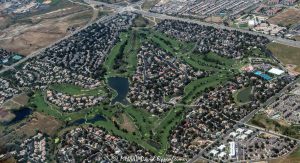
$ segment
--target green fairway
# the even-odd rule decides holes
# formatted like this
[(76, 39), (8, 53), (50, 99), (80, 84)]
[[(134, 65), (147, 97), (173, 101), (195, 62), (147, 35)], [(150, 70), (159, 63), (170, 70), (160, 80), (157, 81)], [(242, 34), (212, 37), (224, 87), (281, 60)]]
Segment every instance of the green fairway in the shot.
[(76, 96), (95, 96), (104, 95), (106, 94), (105, 89), (106, 88), (99, 87), (94, 89), (82, 88), (82, 87), (70, 84), (55, 84), (51, 86), (50, 87), (50, 88), (59, 92), (60, 92)]
[(183, 108), (179, 107), (169, 111), (165, 117), (159, 121), (160, 122), (156, 124), (154, 138), (156, 141), (160, 143), (161, 147), (161, 148), (159, 151), (160, 154), (163, 155), (167, 152), (167, 150), (169, 147), (169, 135), (174, 127), (183, 120), (184, 110)]
[[(123, 107), (120, 105), (116, 105), (112, 107), (110, 106), (103, 106), (94, 108), (88, 113), (88, 117), (94, 116), (96, 114), (101, 114), (107, 117), (107, 121), (98, 121), (94, 123), (94, 125), (103, 127), (113, 134), (120, 136), (125, 139), (129, 141), (134, 142), (155, 153), (159, 155), (164, 155), (169, 147), (169, 140), (168, 140), (171, 129), (175, 126), (182, 120), (183, 116), (183, 108), (181, 107), (175, 108), (171, 110), (167, 113), (161, 117), (156, 116), (149, 113), (142, 109), (134, 108), (131, 106), (127, 107)], [(121, 110), (125, 112), (133, 121), (138, 129), (132, 133), (126, 132), (116, 126), (113, 122), (112, 117), (116, 117), (114, 116), (121, 111)], [(156, 142), (161, 148), (157, 148), (148, 142)]]
[(116, 58), (119, 57), (117, 56), (122, 54), (120, 53), (124, 53), (124, 46), (126, 46), (128, 38), (128, 33), (122, 32), (124, 33), (121, 33), (120, 37), (120, 41), (113, 47), (105, 61), (104, 64), (107, 70), (107, 74), (110, 75), (112, 75), (116, 73), (113, 67), (115, 64)]
[(184, 90), (183, 100), (182, 98), (183, 103), (188, 104), (192, 102), (198, 98), (196, 97), (200, 97), (203, 92), (207, 89), (211, 89), (219, 85), (221, 85), (225, 83), (229, 78), (229, 76), (224, 77), (222, 74), (215, 74), (208, 77), (203, 78), (193, 81), (186, 86)]
[(137, 61), (137, 54), (139, 50), (144, 39), (143, 36), (138, 33), (139, 32), (135, 30), (131, 30), (126, 32), (121, 33), (120, 40), (112, 49), (106, 60), (104, 64), (107, 70), (107, 75), (108, 77), (117, 76), (129, 77), (133, 75), (136, 69)]
[(28, 108), (29, 107), (35, 109), (36, 111), (44, 113), (50, 116), (52, 116), (60, 120), (65, 121), (72, 121), (84, 117), (85, 115), (86, 110), (81, 111), (72, 113), (64, 113), (57, 107), (56, 106), (49, 103), (45, 100), (43, 92), (39, 91), (37, 91), (30, 99)]
[(55, 117), (59, 119), (61, 119), (63, 118), (62, 113), (58, 111), (58, 108), (45, 102), (44, 96), (42, 92), (38, 91), (39, 92), (36, 92), (30, 100), (29, 103), (29, 105), (37, 110), (37, 111), (46, 113), (47, 114)]

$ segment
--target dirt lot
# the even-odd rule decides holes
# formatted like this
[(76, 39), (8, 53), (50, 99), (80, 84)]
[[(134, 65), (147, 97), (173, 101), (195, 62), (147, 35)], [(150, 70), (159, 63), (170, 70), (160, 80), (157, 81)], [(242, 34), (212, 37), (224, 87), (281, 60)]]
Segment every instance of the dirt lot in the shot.
[(300, 72), (300, 50), (299, 48), (291, 47), (284, 45), (276, 43), (271, 43), (267, 45), (267, 47), (283, 64), (288, 65), (292, 65), (296, 66), (294, 68), (295, 71)]
[(292, 37), (297, 41), (300, 41), (300, 35), (296, 36)]
[(17, 96), (16, 96), (13, 98), (7, 101), (3, 104), (3, 108), (7, 109), (8, 110), (19, 108), (26, 105), (28, 103), (29, 97), (25, 94), (21, 94)]
[(281, 26), (285, 26), (287, 27), (291, 25), (296, 23), (300, 23), (300, 9), (289, 8), (291, 9), (284, 10), (284, 11), (279, 13), (273, 17), (272, 16), (269, 20), (268, 18), (268, 22), (272, 24), (276, 24)]
[(122, 127), (120, 128), (123, 128), (130, 132), (134, 132), (136, 129), (136, 127), (132, 121), (128, 116), (129, 115), (123, 114), (122, 113), (123, 122), (120, 126)]
[(28, 136), (31, 136), (35, 134), (35, 130), (38, 130), (51, 136), (53, 136), (62, 125), (62, 122), (61, 122), (57, 120), (53, 117), (47, 116), (37, 112), (34, 112), (31, 118), (27, 121), (25, 125), (16, 130), (16, 134), (20, 135), (24, 134)]
[(223, 21), (221, 17), (215, 16), (210, 16), (212, 17), (208, 17), (204, 20), (207, 22), (214, 23), (222, 23)]
[[(19, 53), (23, 55), (28, 55), (35, 51), (52, 43), (68, 34), (68, 30), (71, 27), (77, 28), (82, 27), (88, 23), (92, 17), (93, 13), (91, 8), (84, 6), (72, 4), (66, 4), (60, 8), (38, 15), (34, 15), (16, 20), (15, 19), (13, 24), (12, 22), (9, 27), (5, 29), (0, 31), (0, 47), (9, 50)], [(5, 21), (3, 17), (1, 21)], [(10, 20), (6, 19), (6, 22)]]
[(47, 116), (43, 114), (38, 112), (34, 112), (30, 117), (23, 122), (19, 123), (16, 124), (5, 129), (6, 130), (5, 132), (2, 128), (0, 135), (0, 143), (3, 142), (8, 142), (20, 139), (22, 139), (35, 135), (36, 131), (40, 131), (47, 134), (47, 135), (54, 136), (57, 132), (60, 127), (62, 127), (63, 123), (57, 120), (53, 117)]

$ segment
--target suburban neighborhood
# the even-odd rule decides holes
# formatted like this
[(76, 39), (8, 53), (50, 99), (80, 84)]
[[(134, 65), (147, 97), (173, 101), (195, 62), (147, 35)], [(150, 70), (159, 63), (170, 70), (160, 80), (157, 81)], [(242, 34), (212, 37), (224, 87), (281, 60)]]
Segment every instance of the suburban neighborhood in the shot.
[[(296, 163), (300, 161), (300, 86), (298, 58), (300, 54), (300, 45), (297, 39), (299, 22), (294, 22), (294, 16), (289, 19), (289, 24), (275, 23), (278, 15), (300, 10), (298, 0), (231, 0), (203, 0), (173, 1), (163, 0), (154, 2), (144, 1), (95, 1), (91, 0), (55, 2), (55, 0), (0, 1), (0, 23), (2, 15), (11, 17), (31, 15), (44, 16), (50, 13), (63, 12), (67, 10), (58, 5), (81, 5), (88, 9), (93, 19), (85, 25), (69, 31), (66, 35), (30, 54), (25, 55), (10, 49), (0, 48), (0, 162), (182, 162), (203, 162), (207, 163), (224, 162), (289, 162)], [(25, 18), (20, 21), (33, 21)]]

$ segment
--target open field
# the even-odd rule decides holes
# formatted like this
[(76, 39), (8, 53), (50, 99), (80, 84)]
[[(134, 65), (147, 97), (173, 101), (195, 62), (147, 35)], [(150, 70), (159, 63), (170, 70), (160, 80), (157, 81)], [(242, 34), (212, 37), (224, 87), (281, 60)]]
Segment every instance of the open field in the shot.
[(285, 135), (299, 139), (300, 137), (300, 127), (298, 126), (296, 126), (290, 125), (284, 122), (279, 121), (281, 120), (276, 120), (270, 119), (267, 115), (263, 113), (258, 113), (260, 114), (256, 114), (249, 122), (250, 124), (255, 125), (259, 127), (264, 128), (267, 130), (269, 130), (277, 132), (281, 134)]
[(20, 135), (24, 134), (27, 136), (34, 136), (36, 131), (40, 131), (49, 135), (53, 136), (63, 124), (59, 121), (54, 118), (55, 117), (47, 116), (46, 115), (36, 112), (34, 112), (32, 116), (28, 119), (24, 126), (21, 127), (16, 130), (16, 134)]
[(120, 125), (121, 129), (125, 129), (129, 132), (131, 132), (131, 133), (136, 131), (136, 129), (135, 125), (132, 121), (128, 115), (123, 113), (122, 115), (121, 113), (121, 120)]
[(276, 24), (281, 26), (285, 26), (288, 27), (292, 25), (300, 22), (300, 9), (290, 8), (286, 10), (280, 13), (279, 13), (273, 17), (272, 17), (269, 19), (267, 21), (272, 24)]
[(216, 16), (212, 16), (205, 18), (206, 23), (207, 22), (214, 23), (222, 23), (223, 21), (222, 17)]
[(10, 110), (11, 109), (17, 109), (23, 106), (27, 105), (29, 98), (24, 92), (23, 94), (21, 94), (5, 102), (2, 106), (3, 107), (6, 109)]
[(12, 51), (17, 52), (23, 55), (28, 55), (37, 50), (48, 45), (65, 36), (69, 33), (71, 28), (76, 29), (82, 27), (88, 23), (92, 16), (92, 9), (87, 7), (82, 6), (73, 4), (65, 1), (60, 1), (62, 2), (57, 2), (59, 6), (53, 7), (53, 10), (50, 10), (46, 13), (38, 13), (22, 17), (17, 17), (7, 18), (6, 22), (7, 24), (5, 29), (1, 30), (0, 35), (0, 47)]
[(138, 15), (133, 22), (133, 27), (145, 27), (152, 26), (154, 25), (153, 21), (150, 21), (150, 20), (146, 18), (141, 15)]
[(273, 42), (273, 43), (268, 44), (267, 47), (273, 54), (276, 57), (285, 65), (290, 64), (297, 66), (294, 70), (298, 72), (300, 72), (300, 48), (291, 47), (284, 45), (276, 43)]
[(300, 35), (296, 35), (298, 36), (294, 36), (293, 39), (297, 40), (295, 41), (300, 41)]
[(149, 10), (151, 8), (161, 0), (145, 0), (143, 4), (142, 3), (142, 8), (145, 10)]

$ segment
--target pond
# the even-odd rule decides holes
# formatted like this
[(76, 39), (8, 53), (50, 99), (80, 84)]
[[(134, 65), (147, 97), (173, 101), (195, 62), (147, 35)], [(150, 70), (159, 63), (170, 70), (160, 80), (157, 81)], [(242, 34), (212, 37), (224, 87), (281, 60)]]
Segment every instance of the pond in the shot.
[(85, 119), (84, 118), (80, 118), (80, 119), (74, 121), (70, 124), (68, 125), (71, 126), (77, 126), (85, 123)]
[(94, 123), (98, 121), (106, 121), (106, 118), (103, 116), (99, 114), (96, 114), (94, 117), (89, 119), (85, 120), (85, 118), (81, 118), (72, 122), (72, 123), (68, 125), (70, 126), (76, 126), (86, 123)]
[(17, 110), (13, 110), (12, 112), (15, 116), (16, 117), (9, 122), (5, 123), (5, 125), (11, 125), (16, 123), (26, 118), (30, 115), (32, 114), (32, 110), (29, 108), (21, 108)]
[(117, 96), (113, 99), (111, 103), (114, 104), (117, 102), (121, 103), (125, 105), (129, 104), (128, 100), (126, 98), (127, 94), (129, 90), (129, 82), (127, 78), (121, 77), (111, 77), (109, 78), (108, 79), (108, 85), (117, 92)]
[(103, 116), (99, 114), (96, 115), (92, 118), (87, 120), (86, 122), (89, 123), (94, 123), (98, 121), (106, 121), (106, 118)]

